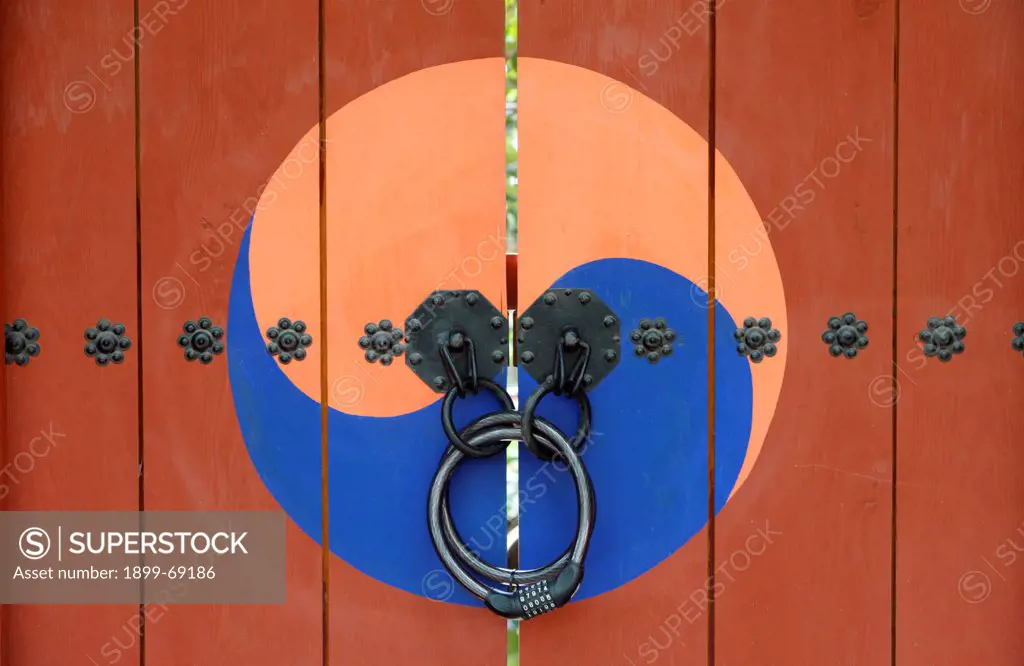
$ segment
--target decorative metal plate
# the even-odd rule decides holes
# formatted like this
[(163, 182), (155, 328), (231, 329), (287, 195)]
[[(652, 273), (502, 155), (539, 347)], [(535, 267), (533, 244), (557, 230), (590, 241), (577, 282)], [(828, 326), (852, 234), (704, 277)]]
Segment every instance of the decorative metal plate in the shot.
[[(435, 392), (444, 393), (450, 387), (440, 355), (440, 346), (449, 343), (453, 332), (469, 338), (474, 346), (478, 378), (493, 379), (507, 364), (508, 334), (508, 318), (477, 290), (461, 290), (457, 291), (434, 291), (424, 301), (405, 321), (405, 337), (406, 365)], [(469, 367), (463, 354), (453, 350), (453, 360), (459, 369)]]
[[(591, 354), (582, 386), (587, 392), (597, 386), (618, 365), (621, 348), (620, 322), (618, 317), (602, 300), (586, 289), (560, 288), (546, 292), (526, 309), (518, 320), (517, 337), (520, 366), (540, 384), (552, 375), (558, 346), (566, 332), (575, 331), (579, 338), (591, 346)], [(565, 359), (566, 372), (570, 372), (581, 352), (566, 352)]]
[(856, 358), (859, 350), (868, 346), (868, 338), (866, 334), (868, 327), (865, 321), (858, 319), (854, 313), (848, 312), (840, 317), (833, 317), (828, 320), (827, 329), (822, 335), (822, 340), (829, 348), (829, 353), (834, 357), (844, 356), (849, 359)]
[(5, 324), (5, 365), (16, 364), (21, 367), (28, 364), (31, 358), (37, 356), (42, 349), (39, 343), (40, 331), (36, 328), (32, 327), (23, 319), (19, 318), (14, 320), (11, 324)]
[(757, 319), (753, 317), (747, 317), (743, 323), (743, 327), (734, 330), (734, 338), (737, 342), (737, 352), (743, 356), (748, 356), (753, 363), (760, 363), (767, 357), (774, 357), (777, 352), (777, 344), (781, 338), (780, 330), (774, 328), (770, 318), (764, 317)]
[(97, 365), (105, 366), (111, 363), (119, 364), (124, 361), (125, 353), (131, 346), (131, 341), (126, 334), (126, 327), (119, 323), (112, 324), (109, 320), (100, 319), (96, 326), (86, 329), (84, 336), (87, 341), (84, 350), (86, 355), (94, 358)]
[(927, 328), (919, 332), (918, 339), (924, 344), (923, 351), (927, 357), (938, 357), (941, 362), (949, 362), (953, 357), (966, 351), (963, 340), (966, 335), (966, 329), (958, 324), (953, 316), (948, 316), (941, 318), (934, 316), (927, 321)]
[(292, 360), (303, 361), (307, 356), (306, 349), (312, 345), (313, 341), (312, 337), (306, 332), (307, 328), (306, 324), (300, 320), (294, 322), (287, 318), (280, 318), (277, 326), (268, 328), (266, 336), (269, 341), (266, 347), (269, 354), (276, 356), (280, 364), (289, 364)]
[(190, 362), (198, 359), (200, 363), (206, 365), (211, 363), (215, 355), (221, 354), (225, 347), (223, 339), (224, 331), (222, 327), (213, 325), (212, 320), (207, 317), (201, 317), (196, 321), (187, 320), (183, 326), (183, 332), (178, 339), (178, 345), (184, 349), (184, 357)]
[(652, 321), (647, 319), (640, 319), (636, 329), (631, 332), (630, 339), (634, 346), (634, 352), (637, 357), (645, 357), (650, 363), (657, 363), (661, 357), (671, 355), (673, 350), (673, 344), (677, 337), (676, 332), (667, 326), (665, 318), (657, 318)]
[(364, 335), (359, 338), (358, 343), (359, 347), (365, 350), (364, 358), (371, 363), (379, 362), (384, 366), (390, 366), (395, 357), (401, 356), (404, 350), (403, 340), (404, 336), (403, 330), (394, 328), (391, 320), (383, 319), (378, 323), (368, 322), (364, 328)]

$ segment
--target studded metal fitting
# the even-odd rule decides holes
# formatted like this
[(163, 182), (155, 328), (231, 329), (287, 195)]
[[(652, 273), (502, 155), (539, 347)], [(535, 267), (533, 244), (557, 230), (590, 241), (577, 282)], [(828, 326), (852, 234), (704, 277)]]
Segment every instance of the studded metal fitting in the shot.
[(87, 341), (84, 350), (86, 355), (94, 358), (97, 365), (105, 366), (111, 363), (118, 364), (122, 363), (125, 357), (124, 352), (131, 347), (131, 340), (125, 335), (126, 329), (123, 324), (113, 324), (105, 319), (100, 319), (96, 326), (86, 329), (84, 336)]
[(621, 350), (620, 319), (598, 295), (589, 290), (559, 287), (546, 292), (525, 309), (518, 321), (517, 343), (520, 366), (539, 384), (544, 384), (552, 378), (552, 365), (559, 347), (569, 355), (566, 367), (572, 367), (574, 362), (582, 358), (583, 350), (588, 348), (589, 360), (581, 380), (581, 386), (586, 391), (592, 390), (618, 366)]
[(828, 320), (827, 329), (822, 336), (823, 342), (829, 346), (829, 353), (834, 357), (844, 356), (849, 359), (855, 358), (859, 350), (865, 348), (868, 344), (866, 333), (868, 326), (863, 320), (859, 320), (854, 313), (848, 312), (840, 317), (833, 317)]
[(23, 367), (28, 364), (31, 358), (37, 356), (41, 350), (39, 342), (40, 333), (38, 329), (30, 326), (24, 319), (18, 318), (10, 324), (5, 323), (5, 364), (9, 365), (13, 363)]
[(202, 364), (210, 364), (213, 360), (214, 356), (222, 353), (225, 346), (223, 341), (224, 331), (221, 327), (213, 325), (212, 320), (207, 317), (202, 317), (195, 321), (187, 320), (183, 326), (183, 334), (178, 337), (178, 345), (184, 349), (184, 357), (190, 362), (198, 359)]
[(668, 327), (664, 318), (657, 318), (652, 321), (645, 319), (641, 319), (637, 327), (630, 335), (631, 342), (635, 345), (634, 349), (635, 355), (646, 357), (650, 363), (657, 363), (661, 357), (671, 355), (673, 348), (673, 343), (678, 335)]
[(301, 321), (293, 322), (286, 318), (281, 318), (276, 327), (271, 327), (266, 331), (266, 336), (270, 341), (267, 345), (267, 352), (278, 357), (280, 364), (289, 364), (292, 360), (301, 361), (307, 357), (306, 349), (313, 344), (312, 337), (306, 333), (306, 324)]
[(1024, 357), (1024, 322), (1018, 322), (1013, 327), (1013, 331), (1014, 337), (1011, 343), (1014, 350), (1021, 353)]
[(508, 332), (508, 319), (481, 292), (474, 290), (433, 291), (405, 319), (405, 342), (401, 349), (406, 352), (406, 363), (416, 376), (435, 392), (444, 393), (450, 388), (447, 368), (439, 350), (443, 348), (454, 354), (460, 368), (469, 369), (469, 355), (462, 355), (466, 339), (471, 340), (476, 370), (479, 378), (493, 379), (507, 366)]
[(766, 357), (774, 357), (777, 352), (777, 344), (781, 338), (781, 333), (773, 327), (770, 318), (765, 317), (758, 319), (749, 317), (744, 320), (742, 328), (737, 328), (734, 333), (734, 337), (737, 342), (737, 352), (741, 355), (749, 357), (752, 362), (759, 363)]
[(962, 340), (967, 335), (964, 327), (958, 325), (954, 317), (946, 316), (945, 318), (933, 317), (929, 318), (926, 329), (922, 330), (918, 335), (918, 339), (924, 343), (923, 352), (928, 357), (938, 357), (941, 362), (949, 362), (955, 354), (960, 354), (964, 352), (965, 346)]
[(402, 329), (394, 328), (390, 320), (385, 319), (377, 323), (368, 322), (364, 328), (365, 335), (359, 338), (358, 343), (360, 348), (366, 350), (364, 356), (367, 361), (371, 363), (379, 362), (384, 366), (389, 366), (395, 358), (401, 356), (404, 350), (402, 342), (404, 335)]

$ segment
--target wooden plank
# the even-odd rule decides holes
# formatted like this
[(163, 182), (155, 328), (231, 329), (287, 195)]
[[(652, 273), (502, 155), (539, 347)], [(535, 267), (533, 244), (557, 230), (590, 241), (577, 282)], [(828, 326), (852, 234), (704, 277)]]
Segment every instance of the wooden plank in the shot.
[[(8, 446), (7, 442), (6, 417), (7, 408), (6, 399), (6, 363), (0, 369), (0, 460), (6, 465), (8, 461), (7, 452)], [(7, 320), (4, 271), (3, 267), (6, 263), (3, 251), (4, 241), (6, 235), (4, 223), (0, 222), (0, 264), (0, 315), (0, 319)], [(7, 604), (0, 604), (0, 666), (8, 666), (8, 661), (5, 656), (8, 652), (6, 627), (8, 610)], [(0, 500), (0, 511), (7, 510), (6, 493)], [(6, 328), (5, 330), (5, 348), (6, 346)], [(0, 220), (7, 219), (3, 216)]]
[[(737, 490), (716, 474), (716, 504), (728, 502), (715, 523), (715, 663), (723, 666), (757, 663), (888, 663), (890, 652), (892, 403), (879, 406), (877, 392), (887, 390), (892, 358), (892, 147), (894, 16), (891, 3), (824, 3), (802, 0), (795, 2), (724, 5), (717, 15), (716, 166), (716, 278), (721, 302), (732, 312), (736, 328), (748, 317), (768, 317), (781, 335), (778, 355), (751, 366), (753, 381), (753, 423)], [(736, 393), (721, 381), (718, 369), (738, 351), (730, 329), (715, 337), (724, 341), (716, 351), (716, 464), (728, 450), (729, 411)], [(850, 358), (832, 355), (823, 337), (831, 319), (849, 313), (867, 324), (871, 345)], [(737, 213), (731, 187), (746, 187), (763, 222), (754, 232), (730, 226)], [(749, 281), (760, 273), (775, 278)]]
[[(143, 0), (139, 7), (141, 23), (150, 25), (140, 63), (144, 363), (145, 503), (146, 510), (269, 510), (289, 507), (288, 487), (305, 486), (319, 499), (321, 447), (319, 406), (306, 400), (297, 408), (294, 374), (320, 376), (317, 210), (296, 211), (290, 228), (279, 229), (281, 253), (274, 265), (253, 259), (248, 231), (250, 216), (272, 208), (302, 173), (318, 171), (317, 145), (302, 140), (318, 120), (317, 51), (317, 1), (282, 0), (198, 2)], [(191, 664), (313, 664), (322, 662), (322, 589), (319, 502), (314, 502), (309, 520), (292, 516), (287, 533), (287, 602), (279, 606), (149, 606), (146, 629), (146, 663), (152, 666)], [(305, 322), (315, 339), (306, 359), (279, 371), (253, 311)], [(207, 365), (187, 361), (177, 341), (185, 323), (203, 317), (226, 329), (226, 351)], [(276, 452), (299, 459), (283, 489), (268, 469)], [(289, 293), (266, 288), (268, 271), (292, 288)], [(279, 439), (267, 422), (286, 428), (298, 423), (293, 436)]]
[[(1024, 5), (1014, 2), (931, 3), (924, 0), (904, 0), (900, 3), (898, 347), (898, 462), (896, 594), (896, 660), (902, 666), (947, 663), (1019, 664), (1024, 657), (1024, 640), (1019, 629), (1023, 616), (1024, 575), (1016, 561), (1024, 543), (1024, 453), (1019, 440), (1024, 421), (1019, 405), (1024, 392), (1024, 361), (1011, 347), (1013, 324), (1023, 320), (1024, 211), (1021, 104), (1024, 95)], [(925, 357), (915, 338), (932, 316), (952, 316), (967, 332), (964, 352), (947, 363)]]
[[(579, 0), (554, 3), (541, 0), (519, 0), (519, 311), (524, 311), (552, 285), (590, 289), (619, 315), (623, 339), (620, 364), (591, 394), (594, 436), (584, 457), (596, 490), (599, 511), (581, 589), (570, 606), (521, 624), (522, 663), (535, 665), (629, 663), (707, 664), (707, 613), (697, 612), (684, 621), (676, 609), (706, 583), (708, 513), (706, 279), (708, 272), (708, 213), (709, 37), (706, 13), (690, 0)], [(539, 462), (523, 448), (520, 459), (521, 567), (530, 568), (547, 563), (562, 551), (576, 528), (576, 499), (567, 473)], [(672, 356), (654, 365), (635, 355), (629, 336), (643, 318), (665, 317), (678, 336)], [(548, 397), (539, 411), (574, 433), (576, 410), (568, 401)], [(536, 386), (520, 362), (520, 396), (527, 396)]]
[[(0, 492), (8, 510), (137, 510), (138, 503), (137, 349), (129, 350), (122, 364), (100, 367), (83, 353), (85, 330), (104, 318), (124, 325), (131, 340), (138, 341), (133, 102), (135, 88), (130, 65), (133, 12), (131, 0), (93, 0), (77, 3), (11, 0), (0, 8), (3, 93), (3, 112), (0, 121), (0, 218), (3, 222), (4, 321), (22, 318), (40, 331), (40, 353), (25, 366), (6, 367), (6, 447)], [(138, 608), (132, 605), (62, 606), (7, 606), (3, 630), (8, 638), (2, 657), (11, 664), (43, 666), (77, 660), (131, 665), (139, 663)]]
[[(434, 0), (412, 3), (360, 0), (328, 4), (325, 29), (327, 71), (327, 301), (331, 348), (327, 375), (332, 409), (329, 418), (330, 664), (408, 663), (456, 666), (504, 662), (506, 651), (506, 622), (483, 609), (444, 572), (431, 544), (424, 517), (427, 491), (446, 441), (439, 422), (440, 399), (404, 365), (406, 354), (389, 367), (367, 361), (357, 342), (367, 324), (389, 319), (399, 328), (433, 290), (477, 289), (503, 313), (505, 276), (503, 3)], [(505, 460), (501, 456), (467, 465), (452, 484), (453, 513), (460, 530), (491, 563), (505, 565)], [(494, 399), (482, 394), (456, 408), (458, 420), (496, 408)]]

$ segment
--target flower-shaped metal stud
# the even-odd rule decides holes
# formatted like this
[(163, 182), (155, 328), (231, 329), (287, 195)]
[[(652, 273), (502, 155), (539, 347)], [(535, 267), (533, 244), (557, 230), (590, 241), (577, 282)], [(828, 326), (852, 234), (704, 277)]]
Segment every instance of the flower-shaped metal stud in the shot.
[(827, 325), (828, 329), (822, 335), (823, 342), (829, 346), (829, 353), (834, 357), (844, 356), (850, 359), (856, 358), (859, 350), (865, 348), (868, 344), (866, 333), (868, 326), (863, 320), (858, 320), (855, 314), (850, 311), (839, 317), (833, 317), (829, 319)]
[(208, 364), (212, 362), (215, 355), (221, 354), (225, 348), (222, 340), (224, 332), (220, 326), (214, 326), (211, 319), (207, 317), (202, 317), (195, 321), (186, 321), (183, 327), (184, 333), (178, 337), (178, 345), (184, 348), (184, 357), (190, 362), (198, 359), (203, 364)]
[(774, 357), (777, 352), (777, 344), (781, 338), (781, 333), (773, 327), (770, 318), (765, 317), (758, 319), (749, 317), (744, 320), (743, 327), (735, 329), (734, 337), (737, 342), (737, 352), (741, 355), (749, 357), (752, 362), (759, 363), (766, 357)]
[(23, 367), (28, 364), (31, 357), (37, 356), (41, 350), (39, 342), (40, 333), (39, 329), (29, 326), (25, 319), (15, 319), (11, 324), (5, 323), (5, 364), (9, 365), (13, 363)]
[(119, 364), (124, 360), (125, 356), (124, 352), (131, 347), (131, 340), (125, 335), (126, 327), (122, 324), (112, 324), (109, 320), (101, 319), (96, 326), (86, 329), (84, 336), (87, 341), (84, 350), (86, 355), (94, 358), (98, 366), (105, 366), (110, 363)]
[(657, 363), (661, 357), (671, 355), (677, 334), (667, 326), (666, 320), (662, 318), (655, 318), (653, 322), (647, 319), (641, 319), (637, 328), (631, 332), (630, 339), (634, 346), (636, 356), (645, 356), (650, 363)]
[(926, 356), (931, 357), (937, 356), (941, 362), (949, 362), (954, 354), (961, 354), (966, 347), (962, 341), (966, 334), (965, 328), (957, 324), (955, 318), (949, 315), (944, 318), (934, 317), (929, 318), (926, 329), (922, 330), (918, 335), (918, 339), (924, 343), (923, 351)]
[(1015, 351), (1020, 352), (1024, 355), (1024, 322), (1018, 322), (1013, 327), (1013, 331), (1014, 337), (1011, 343), (1012, 346)]
[(301, 361), (307, 357), (306, 349), (313, 344), (312, 337), (306, 333), (306, 324), (301, 321), (292, 322), (289, 318), (281, 318), (276, 327), (270, 327), (267, 331), (266, 336), (270, 341), (267, 345), (267, 352), (278, 357), (280, 364), (289, 364), (292, 360)]
[(359, 338), (358, 343), (360, 348), (366, 350), (364, 356), (367, 361), (371, 363), (379, 361), (382, 366), (389, 366), (395, 358), (401, 356), (404, 350), (402, 342), (404, 335), (402, 329), (394, 328), (390, 320), (385, 319), (377, 323), (370, 322), (364, 327), (365, 335)]

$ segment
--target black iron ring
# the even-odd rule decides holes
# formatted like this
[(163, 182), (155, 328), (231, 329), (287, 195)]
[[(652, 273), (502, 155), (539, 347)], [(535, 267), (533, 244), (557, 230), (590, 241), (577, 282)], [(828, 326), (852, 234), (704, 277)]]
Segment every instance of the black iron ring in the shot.
[[(475, 448), (466, 443), (455, 427), (453, 417), (453, 410), (455, 401), (459, 396), (459, 389), (456, 385), (446, 392), (442, 405), (441, 414), (442, 427), (451, 445), (468, 457), (480, 458), (490, 456), (505, 448), (506, 444), (498, 442), (487, 448)], [(476, 383), (477, 387), (485, 388), (501, 401), (505, 411), (510, 412), (515, 409), (512, 399), (504, 389), (492, 381), (482, 378), (477, 378)], [(477, 425), (483, 419), (477, 419), (463, 430), (475, 431), (470, 429)]]
[[(527, 399), (523, 408), (522, 425), (523, 441), (528, 450), (537, 458), (546, 462), (551, 462), (558, 459), (558, 449), (549, 443), (542, 441), (534, 434), (535, 412), (542, 399), (555, 390), (555, 384), (549, 381), (539, 385)], [(571, 395), (576, 399), (580, 412), (579, 427), (569, 444), (577, 452), (590, 435), (591, 415), (591, 406), (587, 394), (583, 391), (578, 391)]]
[[(494, 612), (504, 617), (514, 619), (531, 618), (566, 604), (576, 592), (582, 580), (583, 565), (596, 518), (596, 504), (593, 487), (582, 460), (570, 444), (567, 437), (546, 420), (538, 419), (534, 425), (545, 440), (551, 443), (566, 465), (576, 485), (578, 504), (578, 520), (576, 536), (569, 550), (550, 564), (531, 570), (511, 570), (488, 565), (474, 555), (458, 536), (448, 510), (448, 485), (460, 462), (467, 457), (457, 448), (449, 446), (443, 456), (430, 488), (428, 499), (428, 525), (434, 547), (443, 565), (456, 580)], [(487, 425), (479, 425), (476, 433), (468, 436), (466, 444), (475, 450), (498, 443), (523, 439), (520, 418), (520, 427), (502, 425), (513, 420), (510, 414), (492, 414)], [(507, 586), (508, 591), (487, 586), (475, 578), (468, 569), (487, 581)]]

